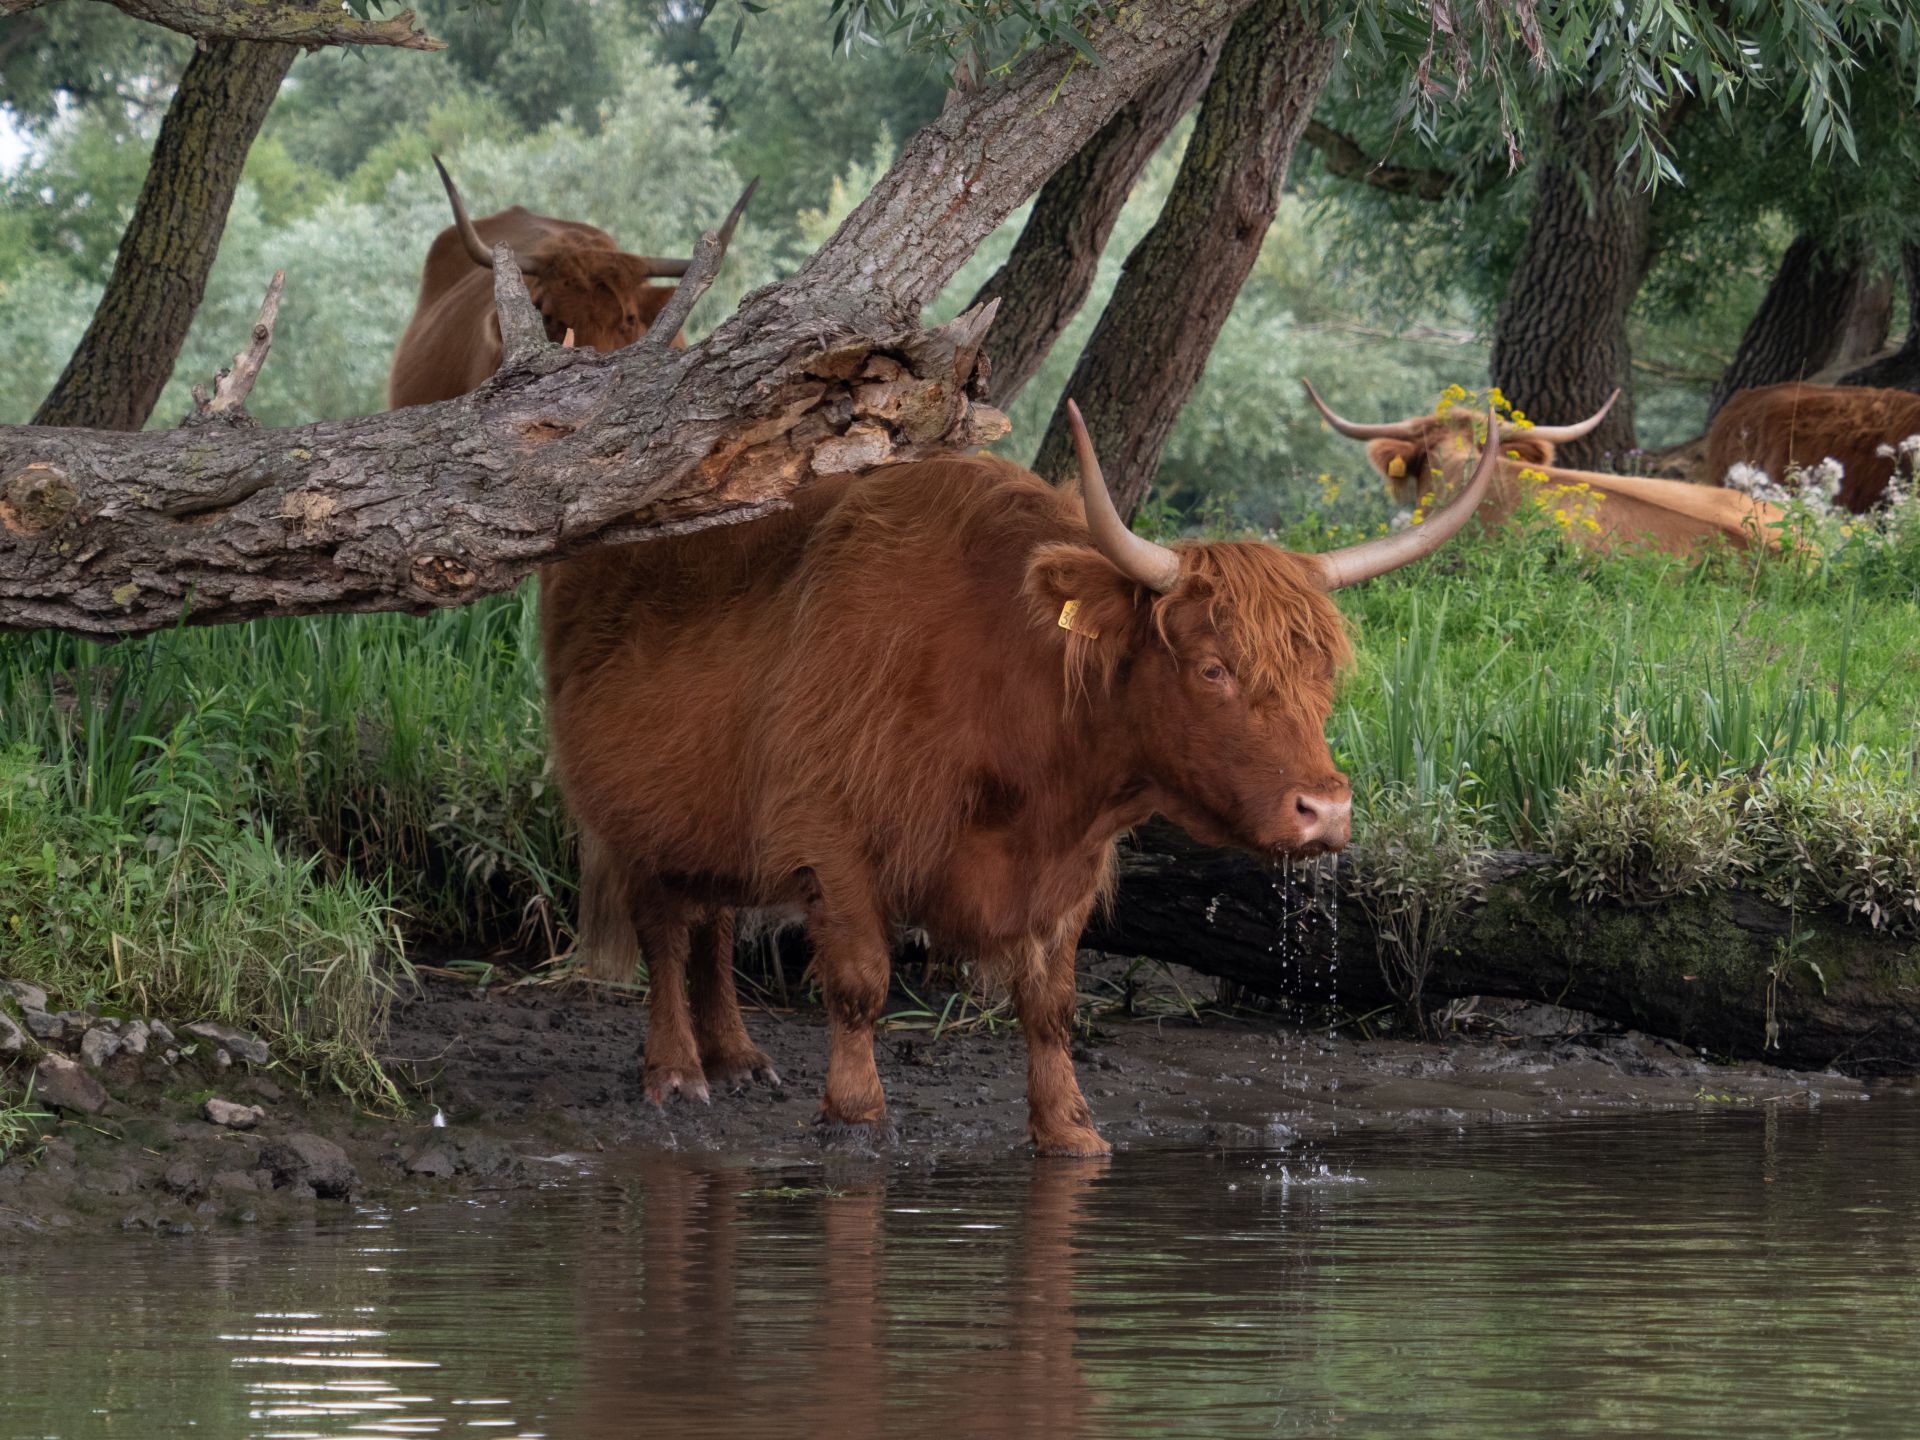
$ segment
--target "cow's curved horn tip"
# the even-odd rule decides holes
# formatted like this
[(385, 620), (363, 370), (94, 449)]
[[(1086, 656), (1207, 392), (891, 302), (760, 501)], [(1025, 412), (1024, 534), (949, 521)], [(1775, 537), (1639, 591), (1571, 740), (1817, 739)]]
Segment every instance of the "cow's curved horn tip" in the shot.
[(574, 348), (575, 344), (575, 330), (570, 327), (566, 329), (565, 334), (561, 343), (563, 348)]

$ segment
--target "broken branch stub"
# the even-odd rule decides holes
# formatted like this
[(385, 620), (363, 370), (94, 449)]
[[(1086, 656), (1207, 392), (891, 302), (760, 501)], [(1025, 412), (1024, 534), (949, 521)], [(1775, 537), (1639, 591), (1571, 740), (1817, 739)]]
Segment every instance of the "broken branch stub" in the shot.
[(188, 425), (204, 423), (215, 418), (225, 418), (229, 423), (254, 424), (246, 409), (247, 400), (270, 351), (284, 287), (285, 271), (281, 269), (274, 272), (246, 347), (236, 354), (233, 364), (216, 373), (214, 394), (210, 400), (203, 386), (196, 383), (191, 390), (195, 408), (182, 423)]

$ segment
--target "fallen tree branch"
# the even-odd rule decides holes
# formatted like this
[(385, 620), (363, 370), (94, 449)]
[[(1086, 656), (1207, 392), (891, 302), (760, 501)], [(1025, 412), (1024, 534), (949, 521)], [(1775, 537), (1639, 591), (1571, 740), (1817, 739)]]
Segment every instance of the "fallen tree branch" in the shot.
[(204, 386), (196, 383), (190, 391), (196, 408), (183, 424), (195, 424), (216, 417), (253, 424), (245, 410), (246, 402), (270, 350), (284, 287), (285, 270), (275, 270), (267, 290), (248, 345), (236, 355), (232, 366), (216, 373), (214, 396), (209, 400)]
[(978, 401), (979, 310), (931, 333), (919, 328), (919, 312), (987, 235), (1141, 87), (1232, 21), (1247, 0), (1142, 0), (1092, 36), (1105, 63), (1088, 67), (1067, 45), (1034, 54), (1001, 82), (956, 104), (912, 139), (886, 177), (796, 275), (752, 294), (706, 341), (685, 350), (635, 346), (608, 356), (542, 344), (520, 355), (474, 393), (441, 404), (281, 430), (216, 427), (125, 434), (44, 427), (0, 427), (0, 628), (57, 628), (97, 637), (137, 634), (179, 622), (230, 622), (266, 615), (352, 610), (422, 610), (508, 589), (540, 564), (586, 549), (763, 514), (811, 477), (983, 443), (1005, 431), (1005, 418)]
[[(1428, 1005), (1467, 995), (1496, 995), (1565, 1006), (1722, 1055), (1858, 1073), (1912, 1073), (1920, 1059), (1920, 947), (1823, 912), (1792, 914), (1756, 895), (1732, 890), (1640, 908), (1576, 903), (1556, 881), (1551, 860), (1517, 852), (1498, 852), (1484, 878), (1484, 898), (1454, 924), (1425, 984)], [(1089, 948), (1174, 961), (1264, 995), (1361, 1011), (1400, 1003), (1382, 976), (1367, 912), (1353, 888), (1365, 853), (1343, 856), (1333, 885), (1277, 884), (1276, 872), (1246, 855), (1201, 847), (1170, 826), (1155, 823), (1123, 848), (1119, 893), (1111, 917), (1086, 935)], [(1794, 937), (1790, 961), (1781, 945)]]
[[(247, 40), (289, 44), (312, 48), (330, 45), (373, 45), (425, 50), (443, 50), (445, 43), (416, 28), (414, 11), (408, 9), (386, 19), (360, 19), (333, 0), (251, 0), (236, 5), (232, 0), (107, 0), (111, 5), (136, 18), (199, 40)], [(56, 2), (52, 0), (0, 0), (0, 17), (18, 15)]]

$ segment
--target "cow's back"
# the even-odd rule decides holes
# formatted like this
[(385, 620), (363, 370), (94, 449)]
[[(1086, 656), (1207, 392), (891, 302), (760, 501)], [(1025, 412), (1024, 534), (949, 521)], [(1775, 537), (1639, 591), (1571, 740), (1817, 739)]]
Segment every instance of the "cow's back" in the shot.
[(1710, 484), (1722, 485), (1728, 470), (1738, 463), (1756, 465), (1777, 481), (1783, 481), (1791, 468), (1808, 469), (1831, 457), (1845, 468), (1838, 502), (1856, 512), (1871, 508), (1882, 496), (1893, 470), (1893, 460), (1877, 451), (1920, 431), (1920, 396), (1904, 391), (1791, 382), (1740, 391), (1716, 414), (1708, 436), (1707, 477)]
[(981, 726), (968, 723), (986, 695), (1003, 690), (1055, 723), (1064, 693), (1056, 654), (1024, 685), (1007, 677), (1031, 623), (1020, 590), (1027, 554), (1044, 539), (1072, 538), (1073, 501), (1001, 461), (959, 458), (822, 481), (797, 495), (792, 510), (742, 524), (592, 554), (542, 570), (542, 630), (556, 761), (574, 814), (621, 853), (666, 873), (727, 877), (730, 900), (778, 900), (753, 878), (782, 873), (820, 827), (862, 836), (878, 856), (927, 858), (967, 809), (956, 789), (1028, 717), (1009, 699)]

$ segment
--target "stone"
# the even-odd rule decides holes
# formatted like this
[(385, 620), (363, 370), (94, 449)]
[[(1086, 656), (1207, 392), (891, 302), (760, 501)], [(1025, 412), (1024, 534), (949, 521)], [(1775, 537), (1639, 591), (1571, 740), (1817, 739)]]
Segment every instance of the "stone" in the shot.
[(266, 1118), (265, 1110), (258, 1106), (241, 1104), (218, 1098), (209, 1098), (203, 1105), (203, 1115), (210, 1123), (234, 1130), (251, 1130)]
[(26, 1027), (36, 1039), (48, 1044), (59, 1044), (65, 1040), (67, 1033), (66, 1021), (59, 1015), (50, 1014), (42, 1010), (25, 1010), (24, 1015)]
[(151, 1041), (163, 1047), (174, 1047), (178, 1041), (174, 1033), (162, 1020), (151, 1020), (145, 1021)]
[(214, 1061), (216, 1069), (223, 1071), (230, 1069), (233, 1063), (233, 1057), (225, 1047), (215, 1049), (214, 1056)]
[(18, 1024), (4, 1011), (0, 1011), (0, 1057), (11, 1057), (22, 1053), (28, 1043), (28, 1037)]
[(137, 1057), (145, 1056), (151, 1036), (150, 1027), (143, 1021), (135, 1019), (125, 1022), (119, 1032), (120, 1047), (125, 1053)]
[(424, 1148), (413, 1158), (406, 1163), (407, 1174), (430, 1178), (451, 1178), (456, 1172), (456, 1162), (443, 1146), (431, 1145)]
[(187, 1033), (209, 1041), (226, 1050), (232, 1055), (255, 1065), (270, 1064), (270, 1050), (265, 1042), (230, 1027), (211, 1021), (201, 1021), (183, 1027)]
[(35, 1070), (33, 1098), (44, 1105), (88, 1115), (96, 1114), (108, 1104), (109, 1097), (104, 1087), (77, 1062), (64, 1056), (49, 1055), (42, 1058)]
[(162, 1185), (171, 1194), (186, 1199), (194, 1198), (203, 1192), (205, 1184), (200, 1168), (190, 1162), (180, 1161), (168, 1166), (162, 1177)]
[(209, 1183), (209, 1189), (218, 1193), (254, 1193), (260, 1188), (253, 1174), (249, 1172), (238, 1170), (225, 1170), (214, 1173)]
[(164, 1063), (169, 1066), (176, 1065), (180, 1057), (180, 1053), (177, 1049), (169, 1048), (164, 1051), (162, 1058)]
[(81, 1039), (80, 1052), (82, 1061), (89, 1069), (99, 1069), (115, 1056), (122, 1047), (121, 1037), (103, 1025), (98, 1025), (86, 1031)]
[(9, 980), (0, 985), (0, 989), (11, 995), (24, 1012), (31, 1011), (45, 1011), (48, 1003), (46, 992), (42, 989), (27, 982), (18, 980)]
[(347, 1199), (358, 1184), (358, 1177), (344, 1151), (337, 1144), (306, 1132), (298, 1132), (262, 1147), (259, 1157), (263, 1165), (272, 1171), (275, 1185), (290, 1187), (297, 1195), (304, 1186), (312, 1193), (324, 1198)]

